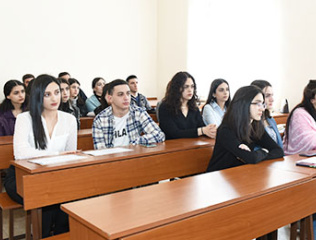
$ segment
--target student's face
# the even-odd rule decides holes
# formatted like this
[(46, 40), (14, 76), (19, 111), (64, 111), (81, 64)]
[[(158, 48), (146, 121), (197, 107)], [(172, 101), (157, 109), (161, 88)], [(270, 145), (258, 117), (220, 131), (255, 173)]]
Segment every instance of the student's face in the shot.
[(25, 99), (25, 90), (23, 86), (20, 85), (16, 85), (18, 86), (13, 87), (10, 93), (7, 97), (7, 99), (11, 100), (12, 104), (20, 104), (24, 103)]
[(70, 85), (70, 97), (72, 98), (76, 98), (78, 96), (80, 88), (80, 85), (76, 83), (72, 83), (74, 84)]
[(260, 121), (264, 110), (265, 110), (264, 103), (263, 95), (260, 93), (255, 96), (255, 97), (252, 101), (250, 107), (250, 119), (253, 120)]
[(216, 90), (214, 94), (213, 93), (213, 97), (217, 98), (216, 99), (216, 102), (226, 102), (228, 100), (229, 96), (229, 86), (225, 83), (223, 83), (219, 85)]
[(131, 78), (128, 82), (128, 85), (132, 93), (134, 93), (138, 92), (138, 79), (136, 78), (132, 79)]
[(51, 82), (46, 88), (44, 93), (43, 104), (44, 111), (57, 111), (60, 104), (61, 98), (60, 89), (58, 85), (55, 82)]
[(130, 88), (125, 84), (121, 84), (123, 85), (118, 85), (114, 87), (112, 95), (108, 95), (108, 97), (112, 106), (114, 110), (116, 109), (122, 111), (129, 109), (131, 96), (130, 95)]
[(182, 96), (182, 100), (190, 101), (188, 100), (192, 99), (194, 92), (194, 88), (195, 88), (193, 80), (191, 78), (187, 78), (187, 79), (183, 87)]
[(29, 83), (33, 78), (26, 78), (24, 81), (25, 86), (27, 87)]
[(62, 102), (64, 103), (68, 101), (70, 97), (70, 94), (69, 85), (65, 83), (61, 83), (60, 85), (62, 98)]
[(101, 96), (103, 91), (103, 88), (105, 84), (105, 80), (101, 79), (96, 83), (96, 84), (94, 88), (93, 89), (96, 94), (96, 95)]
[(265, 101), (267, 109), (271, 111), (273, 108), (274, 96), (272, 87), (268, 86), (264, 88), (263, 91), (265, 95)]

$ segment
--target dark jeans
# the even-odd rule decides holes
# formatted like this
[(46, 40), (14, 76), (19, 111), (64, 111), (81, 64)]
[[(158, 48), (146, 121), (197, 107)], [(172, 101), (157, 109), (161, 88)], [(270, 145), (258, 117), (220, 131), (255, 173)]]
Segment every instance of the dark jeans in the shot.
[[(59, 204), (48, 206), (42, 208), (42, 236), (43, 238), (51, 236), (52, 234), (55, 235), (69, 231), (68, 217), (67, 214), (62, 211)], [(7, 173), (6, 177), (4, 181), (4, 186), (8, 195), (15, 201), (23, 205), (23, 199), (17, 192), (16, 187), (15, 168), (11, 165)]]

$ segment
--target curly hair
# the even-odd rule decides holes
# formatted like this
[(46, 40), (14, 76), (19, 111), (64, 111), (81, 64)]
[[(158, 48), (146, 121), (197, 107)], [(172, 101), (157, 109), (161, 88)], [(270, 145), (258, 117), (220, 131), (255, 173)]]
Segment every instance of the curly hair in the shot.
[(173, 77), (167, 86), (165, 97), (163, 98), (163, 102), (165, 103), (168, 110), (170, 112), (175, 115), (177, 115), (182, 112), (181, 111), (181, 100), (184, 89), (185, 82), (190, 78), (193, 81), (194, 85), (194, 90), (192, 98), (188, 101), (188, 108), (191, 110), (195, 110), (199, 107), (197, 107), (198, 99), (196, 92), (196, 83), (193, 77), (187, 72), (177, 72)]

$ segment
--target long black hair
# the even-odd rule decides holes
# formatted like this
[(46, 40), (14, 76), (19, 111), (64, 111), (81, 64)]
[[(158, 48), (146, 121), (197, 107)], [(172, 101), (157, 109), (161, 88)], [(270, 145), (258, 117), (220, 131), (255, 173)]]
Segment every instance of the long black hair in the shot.
[(106, 100), (106, 94), (109, 94), (110, 83), (108, 83), (104, 85), (103, 90), (101, 97), (101, 102), (100, 100), (101, 105), (97, 107), (94, 111), (95, 115), (99, 114), (102, 111), (106, 108), (110, 106)]
[(264, 97), (262, 90), (255, 86), (246, 86), (238, 89), (233, 98), (224, 116), (222, 123), (223, 124), (227, 125), (230, 129), (236, 133), (237, 138), (241, 141), (249, 144), (254, 141), (260, 139), (264, 133), (264, 127), (262, 121), (253, 120), (250, 125), (251, 120), (250, 107), (253, 100), (258, 94), (262, 94)]
[[(216, 99), (213, 95), (214, 94), (215, 94), (218, 87), (220, 85), (223, 83), (225, 83), (229, 86), (228, 82), (224, 79), (219, 78), (214, 80), (213, 80), (211, 84), (209, 94), (205, 105), (208, 104), (210, 104), (212, 102), (217, 102)], [(229, 92), (229, 97), (227, 101), (225, 103), (226, 108), (228, 107), (231, 101), (230, 90)]]
[[(5, 98), (2, 102), (0, 106), (0, 112), (5, 112), (14, 109), (14, 107), (10, 99), (7, 98), (7, 96), (9, 96), (13, 88), (17, 86), (23, 86), (25, 92), (25, 85), (21, 82), (17, 80), (10, 80), (5, 83), (3, 91)], [(26, 104), (25, 105), (25, 100), (21, 107), (21, 109), (24, 109)]]
[(174, 115), (180, 114), (181, 110), (181, 104), (182, 93), (184, 89), (185, 82), (186, 82), (188, 78), (191, 78), (194, 84), (194, 90), (192, 98), (188, 101), (188, 108), (191, 110), (196, 110), (198, 109), (197, 105), (198, 99), (196, 92), (196, 83), (194, 78), (187, 72), (180, 72), (176, 73), (168, 84), (165, 96), (163, 100), (163, 101), (166, 105), (167, 110)]
[[(272, 87), (272, 86), (268, 81), (264, 80), (255, 80), (250, 84), (258, 87), (263, 91), (264, 88), (268, 87)], [(264, 117), (265, 119), (270, 118), (271, 118), (270, 111), (267, 109), (265, 109), (264, 113)]]
[(39, 76), (35, 79), (31, 90), (29, 108), (30, 114), (32, 119), (32, 123), (34, 139), (36, 149), (46, 149), (47, 143), (47, 141), (42, 121), (41, 116), (44, 109), (43, 106), (43, 100), (45, 91), (47, 87), (50, 83), (55, 82), (59, 87), (60, 89), (60, 85), (58, 81), (55, 77), (45, 74)]
[(316, 122), (316, 111), (312, 103), (311, 104), (311, 99), (314, 99), (316, 94), (316, 80), (310, 80), (306, 87), (304, 89), (302, 102), (297, 105), (294, 108), (291, 112), (287, 120), (284, 139), (285, 143), (287, 143), (290, 136), (289, 135), (289, 128), (292, 116), (293, 116), (293, 113), (296, 109), (301, 107), (305, 109), (313, 118)]

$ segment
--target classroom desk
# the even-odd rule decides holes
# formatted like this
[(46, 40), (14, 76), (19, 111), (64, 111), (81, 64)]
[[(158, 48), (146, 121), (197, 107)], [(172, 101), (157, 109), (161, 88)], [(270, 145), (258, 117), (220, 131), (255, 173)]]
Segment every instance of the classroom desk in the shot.
[(286, 124), (288, 116), (289, 116), (289, 113), (278, 113), (276, 112), (271, 114), (273, 118), (274, 118), (277, 124)]
[[(129, 146), (133, 151), (94, 157), (89, 156), (85, 159), (66, 163), (47, 166), (42, 166), (23, 160), (11, 162), (16, 168), (17, 191), (24, 199), (24, 210), (36, 209), (50, 205), (116, 191), (151, 183), (170, 178), (183, 176), (200, 173), (205, 171), (212, 153), (215, 140), (203, 137), (194, 139), (184, 139), (170, 140), (159, 144), (153, 148), (148, 148), (141, 146)], [(39, 226), (36, 223), (32, 226)], [(35, 215), (34, 210), (32, 215)]]
[(70, 226), (70, 240), (85, 240), (91, 239), (98, 240), (111, 239), (138, 240), (149, 239), (154, 240), (171, 239), (175, 240), (192, 239), (214, 239), (219, 240), (230, 239), (239, 240), (252, 239), (268, 233), (280, 227), (298, 220), (316, 212), (316, 204), (310, 204), (316, 202), (316, 194), (310, 194), (316, 188), (316, 180), (309, 175), (256, 165), (247, 165), (191, 177), (172, 182), (146, 187), (79, 201), (62, 205), (62, 209), (69, 214)]
[(93, 123), (94, 117), (80, 117), (80, 129), (92, 129), (92, 125)]

